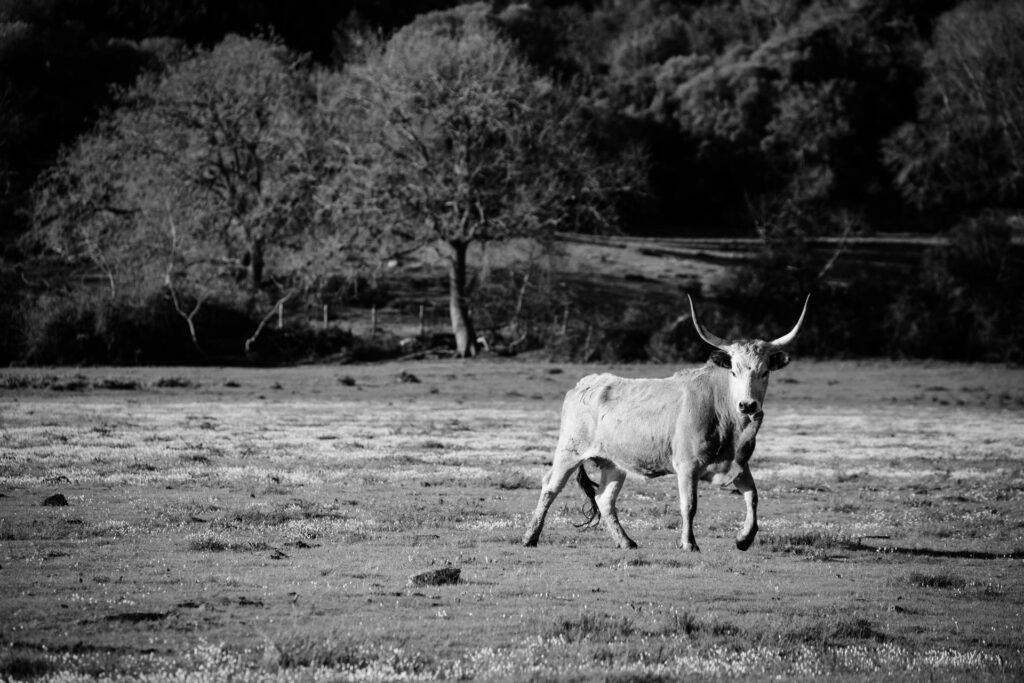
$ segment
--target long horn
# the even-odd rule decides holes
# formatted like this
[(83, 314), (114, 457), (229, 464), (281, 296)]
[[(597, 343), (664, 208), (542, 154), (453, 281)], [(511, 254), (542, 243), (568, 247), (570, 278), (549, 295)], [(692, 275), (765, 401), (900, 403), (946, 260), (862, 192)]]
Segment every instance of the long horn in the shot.
[(727, 350), (729, 346), (729, 342), (707, 331), (700, 323), (697, 317), (692, 299), (688, 294), (688, 298), (691, 310), (691, 318), (698, 335), (707, 343), (721, 350)]
[(796, 324), (790, 332), (785, 335), (774, 340), (770, 344), (776, 347), (782, 347), (792, 342), (796, 337), (799, 332), (805, 317), (810, 297), (810, 295), (808, 295), (805, 300), (802, 312)]

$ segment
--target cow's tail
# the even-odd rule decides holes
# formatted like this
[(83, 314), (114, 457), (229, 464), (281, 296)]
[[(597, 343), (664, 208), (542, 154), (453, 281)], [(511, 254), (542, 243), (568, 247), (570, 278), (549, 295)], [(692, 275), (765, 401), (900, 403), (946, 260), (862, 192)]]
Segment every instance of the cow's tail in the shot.
[(586, 529), (596, 526), (601, 520), (601, 514), (597, 504), (595, 495), (596, 489), (596, 484), (588, 475), (583, 464), (578, 467), (577, 474), (577, 482), (588, 500), (588, 505), (584, 507), (582, 511), (586, 518), (583, 522), (575, 525), (577, 528)]

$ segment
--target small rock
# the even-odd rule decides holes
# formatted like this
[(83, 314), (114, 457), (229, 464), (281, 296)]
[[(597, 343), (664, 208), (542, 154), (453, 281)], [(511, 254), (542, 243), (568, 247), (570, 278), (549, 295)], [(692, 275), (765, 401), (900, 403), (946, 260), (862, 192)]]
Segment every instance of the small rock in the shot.
[(43, 500), (42, 505), (47, 506), (68, 506), (68, 501), (63, 494), (58, 493), (50, 496)]
[(457, 567), (446, 567), (438, 569), (432, 570), (410, 576), (409, 581), (409, 585), (418, 586), (425, 586), (430, 585), (434, 586), (455, 584), (459, 583), (460, 579), (461, 569)]
[(398, 378), (400, 382), (405, 383), (420, 383), (420, 379), (415, 375), (407, 371), (403, 370), (400, 374)]

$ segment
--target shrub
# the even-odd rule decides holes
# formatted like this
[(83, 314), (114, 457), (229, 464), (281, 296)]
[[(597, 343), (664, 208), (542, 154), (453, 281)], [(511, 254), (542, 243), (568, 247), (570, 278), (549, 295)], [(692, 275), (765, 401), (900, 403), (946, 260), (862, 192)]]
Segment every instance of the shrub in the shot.
[(1024, 302), (1019, 295), (1024, 283), (1024, 268), (1014, 258), (1010, 243), (1011, 230), (1006, 220), (992, 214), (970, 219), (952, 229), (948, 235), (948, 242), (925, 253), (918, 279), (910, 284), (888, 308), (887, 329), (891, 353), (919, 357), (936, 357), (953, 360), (982, 360), (1019, 362), (1024, 359)]
[(41, 678), (53, 672), (56, 667), (51, 660), (37, 653), (30, 653), (20, 652), (7, 654), (0, 661), (0, 676), (7, 680), (32, 679)]
[(161, 296), (154, 296), (139, 304), (123, 300), (97, 299), (85, 290), (62, 295), (43, 294), (25, 311), (25, 360), (32, 364), (72, 365), (77, 364), (178, 364), (195, 362), (198, 358), (188, 339), (184, 326)]
[(6, 257), (0, 256), (0, 292), (4, 293), (0, 300), (0, 318), (5, 322), (0, 327), (0, 365), (6, 365), (13, 361), (22, 357), (24, 342), (24, 327), (23, 284), (18, 276), (15, 265)]
[(72, 298), (48, 295), (37, 298), (26, 316), (25, 339), (25, 359), (32, 364), (45, 364), (62, 365), (87, 363), (100, 356), (100, 346), (95, 334), (96, 322), (94, 309), (84, 298)]
[[(761, 226), (765, 244), (763, 251), (751, 262), (729, 270), (722, 278), (708, 284), (708, 293), (724, 306), (722, 310), (704, 313), (709, 328), (721, 336), (773, 339), (789, 330), (795, 322), (805, 296), (812, 295), (811, 312), (795, 346), (802, 353), (820, 356), (868, 356), (885, 354), (888, 343), (885, 326), (886, 310), (901, 285), (896, 281), (900, 274), (845, 260), (837, 247), (823, 247), (814, 241), (822, 229), (815, 225), (815, 215), (783, 209)], [(839, 220), (847, 234), (855, 231), (856, 219), (848, 216)], [(831, 233), (838, 225), (824, 229)]]
[(574, 292), (569, 309), (573, 313), (564, 322), (557, 321), (550, 326), (543, 341), (553, 360), (584, 362), (625, 363), (649, 361), (704, 360), (707, 351), (688, 339), (678, 324), (680, 313), (686, 309), (685, 300), (677, 297), (624, 299), (612, 296), (594, 296), (591, 291)]
[(318, 357), (330, 356), (354, 348), (357, 339), (348, 331), (335, 327), (324, 328), (305, 324), (297, 325), (293, 323), (281, 329), (272, 328), (264, 330), (253, 345), (248, 358), (249, 362), (278, 362), (295, 361)]
[(123, 300), (105, 300), (95, 305), (95, 323), (94, 334), (102, 348), (100, 357), (89, 359), (89, 362), (123, 365), (144, 364), (178, 364), (195, 362), (197, 355), (190, 343), (183, 323), (174, 313), (166, 298), (161, 294), (155, 294), (140, 303)]

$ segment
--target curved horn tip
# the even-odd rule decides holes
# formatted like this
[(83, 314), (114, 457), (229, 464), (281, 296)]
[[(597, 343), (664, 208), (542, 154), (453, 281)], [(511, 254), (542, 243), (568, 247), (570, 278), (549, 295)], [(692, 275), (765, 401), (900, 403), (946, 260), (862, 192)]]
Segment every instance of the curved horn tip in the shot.
[(705, 329), (698, 319), (692, 297), (687, 293), (691, 311), (691, 319), (698, 334), (705, 342), (721, 350), (725, 350), (729, 347), (729, 342), (711, 333)]
[(800, 316), (796, 324), (789, 333), (771, 342), (773, 346), (781, 347), (790, 343), (795, 339), (801, 328), (804, 322), (811, 296), (809, 293), (806, 297)]

